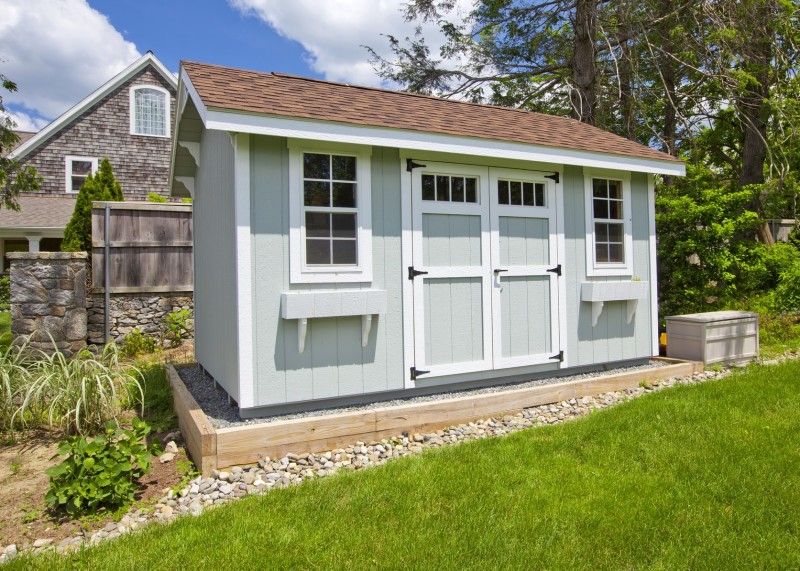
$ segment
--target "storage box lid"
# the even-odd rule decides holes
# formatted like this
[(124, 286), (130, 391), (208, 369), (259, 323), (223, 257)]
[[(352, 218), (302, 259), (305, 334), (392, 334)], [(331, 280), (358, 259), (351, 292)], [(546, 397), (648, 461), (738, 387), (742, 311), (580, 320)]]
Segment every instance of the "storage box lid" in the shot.
[(666, 317), (666, 321), (683, 321), (707, 323), (721, 321), (758, 318), (758, 313), (738, 311), (717, 311), (710, 312), (673, 316)]

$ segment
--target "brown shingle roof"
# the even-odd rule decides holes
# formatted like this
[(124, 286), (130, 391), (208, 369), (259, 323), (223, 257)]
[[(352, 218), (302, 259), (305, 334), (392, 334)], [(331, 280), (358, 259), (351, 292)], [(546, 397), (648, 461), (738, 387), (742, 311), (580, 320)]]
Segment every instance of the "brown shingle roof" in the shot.
[(0, 207), (0, 228), (64, 228), (69, 221), (74, 210), (75, 204), (75, 198), (26, 197), (22, 196), (18, 198), (21, 210), (17, 212)]
[(400, 92), (354, 86), (282, 74), (257, 72), (184, 61), (182, 65), (204, 104), (207, 108), (298, 118), (462, 136), (611, 154), (654, 160), (677, 161), (674, 157), (572, 119), (514, 109), (468, 103)]

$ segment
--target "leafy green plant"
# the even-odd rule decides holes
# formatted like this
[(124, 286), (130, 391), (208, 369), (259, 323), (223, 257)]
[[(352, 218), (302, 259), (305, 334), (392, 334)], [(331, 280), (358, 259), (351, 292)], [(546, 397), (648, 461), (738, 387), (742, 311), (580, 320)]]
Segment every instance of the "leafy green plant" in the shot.
[(160, 432), (177, 428), (177, 419), (173, 405), (172, 389), (164, 367), (160, 365), (151, 364), (141, 366), (143, 380), (144, 400), (140, 403), (136, 401), (137, 405), (141, 404), (143, 411), (142, 416), (155, 430)]
[(53, 457), (67, 456), (61, 463), (44, 471), (50, 479), (50, 487), (44, 500), (50, 509), (66, 512), (71, 515), (96, 512), (99, 508), (116, 509), (132, 503), (138, 484), (136, 480), (149, 472), (151, 468), (151, 456), (162, 452), (157, 442), (148, 445), (145, 440), (152, 430), (146, 422), (132, 418), (132, 429), (121, 429), (112, 421), (106, 425), (105, 434), (90, 439), (79, 435), (69, 437), (60, 445), (58, 454)]
[(794, 314), (800, 311), (800, 261), (796, 261), (781, 273), (777, 286), (774, 292), (774, 303), (777, 310), (782, 313)]
[(192, 198), (190, 197), (185, 197), (181, 199), (181, 203), (186, 204), (192, 204)]
[(185, 309), (173, 311), (165, 317), (164, 324), (165, 328), (164, 333), (164, 339), (172, 346), (179, 346), (183, 340), (191, 335), (191, 330), (188, 322), (192, 316), (191, 310)]
[(84, 434), (99, 430), (111, 419), (117, 419), (132, 392), (142, 395), (141, 374), (135, 367), (124, 368), (119, 362), (119, 349), (113, 342), (106, 345), (98, 357), (86, 350), (68, 360), (61, 351), (49, 355), (42, 353), (32, 362), (30, 380), (20, 391), (21, 403), (13, 415), (27, 424), (45, 421), (51, 427), (56, 426), (71, 434)]
[(2, 275), (0, 278), (0, 310), (7, 310), (10, 306), (10, 279), (8, 275)]
[(121, 350), (122, 354), (128, 357), (134, 357), (155, 352), (156, 348), (156, 339), (150, 336), (144, 334), (137, 328), (125, 335)]
[(158, 194), (153, 192), (149, 192), (147, 196), (147, 200), (150, 202), (161, 203), (166, 203), (168, 202), (166, 198), (161, 195)]

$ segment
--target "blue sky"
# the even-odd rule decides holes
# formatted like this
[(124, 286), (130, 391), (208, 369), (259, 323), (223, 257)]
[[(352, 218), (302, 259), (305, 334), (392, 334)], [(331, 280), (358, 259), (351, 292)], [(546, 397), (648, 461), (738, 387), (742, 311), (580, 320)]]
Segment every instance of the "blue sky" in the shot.
[[(282, 37), (268, 24), (254, 15), (246, 15), (223, 0), (203, 0), (196, 2), (181, 0), (165, 0), (161, 2), (136, 2), (132, 0), (89, 0), (89, 5), (107, 16), (111, 24), (128, 40), (133, 42), (142, 53), (150, 49), (170, 70), (177, 71), (180, 59), (265, 71), (278, 71), (320, 78), (324, 75), (309, 66), (306, 51), (299, 42)], [(158, 10), (159, 17), (154, 20), (150, 9), (140, 9), (149, 4)]]
[[(401, 0), (0, 0), (0, 72), (18, 84), (18, 93), (2, 93), (4, 104), (20, 130), (37, 131), (59, 116), (150, 49), (174, 73), (182, 59), (264, 71), (278, 71), (362, 85), (384, 86), (369, 62), (365, 44), (389, 56), (387, 33), (401, 38), (414, 35), (416, 23), (404, 22)], [(423, 24), (423, 33), (435, 54), (441, 40), (435, 25)], [(473, 0), (456, 0), (467, 9)]]

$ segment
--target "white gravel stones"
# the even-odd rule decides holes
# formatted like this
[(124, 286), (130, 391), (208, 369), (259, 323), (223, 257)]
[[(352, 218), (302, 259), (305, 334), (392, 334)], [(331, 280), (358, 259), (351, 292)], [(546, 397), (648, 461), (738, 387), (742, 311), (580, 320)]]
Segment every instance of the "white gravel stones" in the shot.
[[(199, 516), (205, 509), (240, 499), (247, 495), (263, 494), (271, 490), (297, 485), (308, 479), (330, 476), (342, 470), (358, 470), (384, 464), (392, 459), (420, 453), (427, 448), (437, 448), (490, 437), (506, 435), (527, 428), (561, 423), (645, 394), (681, 384), (694, 384), (728, 375), (728, 370), (702, 372), (693, 376), (656, 381), (633, 388), (528, 408), (516, 414), (478, 420), (428, 433), (401, 434), (391, 438), (373, 442), (358, 442), (338, 449), (316, 453), (288, 454), (279, 459), (263, 458), (256, 466), (234, 467), (225, 471), (213, 471), (212, 478), (196, 477), (179, 490), (170, 490), (151, 508), (135, 508), (119, 521), (89, 535), (69, 538), (54, 546), (52, 539), (40, 539), (20, 550), (13, 544), (5, 547), (0, 555), (0, 563), (11, 560), (21, 552), (36, 553), (52, 549), (65, 552), (111, 539), (146, 526), (153, 521), (166, 522), (184, 515)], [(167, 446), (180, 439), (180, 434), (171, 434)], [(166, 452), (161, 458), (170, 455), (174, 458), (174, 452)]]

